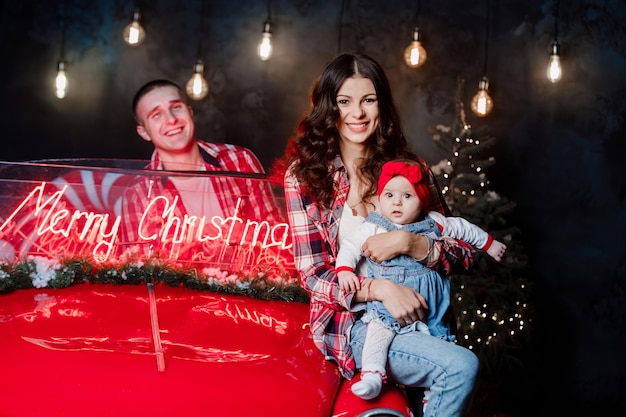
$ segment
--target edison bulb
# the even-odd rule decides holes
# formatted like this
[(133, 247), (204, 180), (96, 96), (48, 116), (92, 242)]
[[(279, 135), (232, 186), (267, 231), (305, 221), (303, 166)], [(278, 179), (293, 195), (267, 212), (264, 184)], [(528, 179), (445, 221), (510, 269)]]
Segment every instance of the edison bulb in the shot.
[(56, 91), (55, 93), (57, 98), (62, 99), (66, 96), (67, 89), (68, 83), (67, 77), (65, 71), (65, 64), (63, 60), (58, 61), (58, 70), (57, 75), (55, 81), (55, 85)]
[(201, 100), (207, 96), (209, 91), (208, 83), (204, 77), (203, 73), (204, 69), (204, 66), (201, 60), (198, 60), (194, 67), (194, 72), (192, 76), (189, 80), (186, 85), (186, 91), (190, 98), (197, 100)]
[(478, 93), (472, 98), (470, 107), (475, 114), (480, 117), (485, 117), (492, 111), (493, 107), (493, 102), (492, 98), (488, 95), (488, 81), (487, 77), (483, 77), (479, 83)]
[(407, 47), (404, 51), (404, 58), (405, 62), (409, 67), (414, 68), (419, 67), (423, 65), (427, 58), (427, 54), (425, 49), (420, 41), (420, 32), (416, 26), (413, 33), (412, 41)]
[(557, 82), (561, 79), (562, 75), (562, 71), (559, 54), (559, 46), (555, 39), (552, 45), (550, 58), (548, 67), (547, 72), (547, 76), (549, 80), (553, 83)]
[(268, 60), (271, 56), (273, 50), (271, 42), (271, 25), (269, 21), (266, 21), (264, 25), (264, 30), (262, 35), (262, 39), (258, 46), (258, 50), (257, 51), (260, 58), (264, 61)]
[(126, 43), (131, 46), (136, 46), (140, 44), (144, 41), (145, 37), (145, 31), (139, 22), (139, 11), (135, 11), (133, 16), (133, 20), (130, 24), (126, 26), (123, 32), (123, 37)]

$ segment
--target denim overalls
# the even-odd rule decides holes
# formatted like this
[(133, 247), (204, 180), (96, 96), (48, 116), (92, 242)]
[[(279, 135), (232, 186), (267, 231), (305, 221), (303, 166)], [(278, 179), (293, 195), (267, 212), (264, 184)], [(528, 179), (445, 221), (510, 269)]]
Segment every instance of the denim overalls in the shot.
[[(378, 264), (367, 258), (368, 268), (368, 277), (379, 279), (389, 279), (396, 283), (413, 288), (426, 298), (428, 306), (426, 323), (431, 335), (453, 342), (457, 341), (444, 318), (450, 304), (450, 278), (442, 278), (439, 273), (428, 268), (407, 255), (400, 255), (392, 259)], [(371, 212), (365, 220), (380, 226), (389, 231), (396, 230), (405, 230), (417, 234), (422, 234), (434, 239), (442, 235), (435, 221), (427, 216), (424, 220), (401, 226), (396, 225), (377, 212)], [(380, 301), (369, 301), (367, 305), (367, 311), (361, 319), (366, 322), (376, 320), (398, 333), (402, 333), (416, 330), (416, 323), (401, 328), (397, 321), (391, 316)]]

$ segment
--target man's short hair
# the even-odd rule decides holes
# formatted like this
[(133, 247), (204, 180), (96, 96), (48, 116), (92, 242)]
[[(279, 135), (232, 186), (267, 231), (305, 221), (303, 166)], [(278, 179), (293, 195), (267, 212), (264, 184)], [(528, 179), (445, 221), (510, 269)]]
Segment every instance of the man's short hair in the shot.
[(185, 103), (187, 102), (184, 92), (180, 86), (174, 82), (166, 79), (157, 79), (148, 82), (139, 88), (134, 97), (132, 101), (132, 112), (133, 116), (138, 123), (140, 122), (138, 119), (136, 112), (137, 106), (142, 97), (149, 93), (151, 91), (158, 88), (170, 86), (176, 88), (179, 92), (182, 99)]

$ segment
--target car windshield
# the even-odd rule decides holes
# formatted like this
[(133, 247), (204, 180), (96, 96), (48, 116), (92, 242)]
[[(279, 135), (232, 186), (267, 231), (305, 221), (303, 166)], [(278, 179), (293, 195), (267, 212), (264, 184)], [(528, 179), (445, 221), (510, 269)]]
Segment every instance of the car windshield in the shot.
[(34, 287), (55, 285), (64, 287), (63, 281), (73, 280), (68, 270), (91, 269), (85, 273), (99, 279), (116, 281), (157, 279), (179, 281), (181, 285), (197, 286), (228, 285), (241, 288), (263, 280), (298, 293), (298, 278), (294, 267), (289, 228), (285, 215), (283, 190), (279, 185), (270, 183), (264, 175), (227, 172), (152, 171), (143, 169), (147, 161), (133, 160), (67, 159), (29, 162), (0, 162), (0, 258), (3, 272), (16, 275), (16, 268), (48, 270), (47, 275), (38, 270), (31, 278)]

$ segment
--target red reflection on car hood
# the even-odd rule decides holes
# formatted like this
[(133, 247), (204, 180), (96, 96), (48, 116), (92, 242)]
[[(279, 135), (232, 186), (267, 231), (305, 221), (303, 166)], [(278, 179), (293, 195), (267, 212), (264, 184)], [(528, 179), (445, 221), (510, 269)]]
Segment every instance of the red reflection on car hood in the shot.
[(0, 297), (0, 415), (7, 417), (163, 416), (329, 416), (341, 378), (335, 366), (326, 360), (313, 344), (308, 327), (308, 305), (278, 301), (265, 301), (243, 296), (233, 296), (162, 286), (155, 287), (156, 302), (165, 369), (159, 372), (152, 333), (148, 288), (140, 285), (91, 285), (85, 284), (63, 289), (20, 290)]

